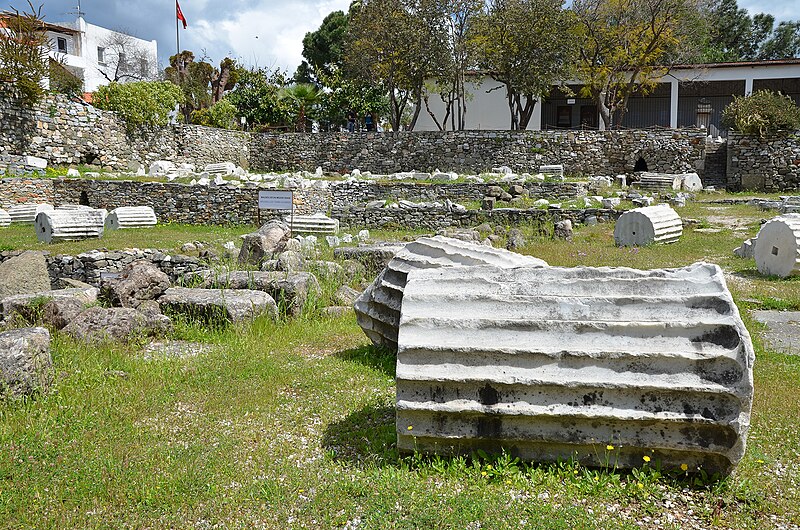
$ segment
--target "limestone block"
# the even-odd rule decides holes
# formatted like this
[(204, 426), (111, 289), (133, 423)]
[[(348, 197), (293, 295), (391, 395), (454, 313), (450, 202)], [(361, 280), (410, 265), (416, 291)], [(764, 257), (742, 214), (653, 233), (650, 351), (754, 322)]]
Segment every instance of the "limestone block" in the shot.
[(676, 242), (682, 234), (682, 220), (675, 210), (665, 204), (638, 208), (624, 213), (616, 222), (614, 233), (615, 242), (617, 246), (643, 246), (655, 243), (669, 243)]
[(403, 299), (398, 342), (396, 427), (400, 451), (468, 454), (478, 449), (497, 452), (503, 449), (516, 456), (537, 461), (575, 460), (587, 466), (641, 467), (645, 454), (666, 469), (701, 468), (710, 473), (729, 473), (744, 455), (753, 394), (753, 346), (718, 266), (699, 263), (680, 269), (645, 271), (623, 268), (501, 268), (487, 266), (409, 271)]
[(555, 175), (563, 177), (564, 175), (564, 167), (562, 163), (557, 165), (543, 165), (539, 167), (539, 173), (546, 175)]
[(649, 172), (643, 172), (638, 175), (638, 181), (634, 183), (634, 186), (640, 189), (652, 191), (681, 190), (682, 174), (657, 173)]
[(232, 289), (251, 289), (264, 292), (271, 296), (289, 314), (293, 316), (300, 315), (305, 304), (309, 297), (319, 295), (321, 290), (318, 280), (313, 274), (306, 272), (291, 273), (279, 272), (239, 271), (230, 271), (222, 273), (206, 275), (202, 287), (210, 287)]
[(3, 318), (8, 318), (14, 313), (18, 313), (25, 318), (29, 320), (36, 316), (35, 312), (40, 309), (45, 300), (74, 300), (83, 306), (96, 303), (99, 291), (100, 290), (92, 286), (88, 286), (83, 288), (72, 288), (44, 291), (32, 293), (13, 295), (0, 299), (0, 313)]
[(8, 213), (11, 218), (11, 223), (29, 224), (33, 224), (37, 214), (43, 211), (51, 210), (55, 209), (52, 205), (48, 204), (25, 203), (9, 207)]
[(278, 313), (277, 305), (272, 297), (261, 291), (241, 289), (197, 289), (178, 287), (168, 288), (158, 301), (163, 310), (185, 315), (191, 318), (198, 318), (211, 322), (225, 321), (236, 322), (251, 320), (263, 314), (276, 318)]
[(397, 347), (397, 336), (404, 290), (408, 273), (413, 270), (446, 267), (461, 267), (481, 265), (493, 265), (499, 269), (518, 267), (546, 267), (547, 263), (539, 259), (479, 244), (441, 236), (421, 238), (407, 245), (398, 252), (372, 284), (363, 292), (354, 305), (359, 325), (374, 344), (384, 346), (396, 351)]
[(148, 174), (152, 176), (164, 176), (172, 172), (176, 171), (176, 166), (173, 162), (164, 160), (159, 160), (150, 165), (149, 172)]
[(735, 248), (733, 252), (736, 256), (743, 258), (753, 258), (754, 254), (755, 244), (757, 240), (757, 237), (756, 237), (745, 240), (740, 247)]
[(774, 218), (763, 225), (758, 233), (753, 252), (759, 272), (765, 275), (776, 275), (782, 277), (786, 277), (800, 274), (800, 214), (786, 214)]
[(681, 189), (692, 192), (701, 191), (703, 188), (702, 180), (697, 173), (688, 173), (683, 175), (682, 176), (681, 185)]
[(11, 223), (11, 218), (9, 214), (6, 210), (0, 208), (0, 227), (8, 227)]
[(112, 307), (108, 308), (94, 306), (87, 309), (81, 313), (63, 328), (63, 332), (79, 340), (86, 342), (123, 341), (139, 338), (143, 335), (150, 336), (161, 336), (172, 329), (172, 323), (168, 316), (156, 313), (144, 312), (131, 308)]
[(312, 215), (289, 215), (284, 217), (285, 224), (289, 224), (293, 233), (320, 234), (336, 234), (339, 230), (339, 221), (328, 217), (322, 213), (316, 213)]
[(154, 226), (157, 224), (157, 218), (153, 208), (146, 206), (139, 206), (135, 207), (120, 207), (113, 210), (109, 213), (105, 220), (105, 230), (114, 230), (128, 228), (134, 228)]
[(46, 169), (48, 164), (47, 160), (39, 157), (31, 156), (26, 156), (24, 160), (25, 166), (34, 168), (42, 170)]
[(229, 175), (233, 174), (236, 169), (236, 165), (231, 162), (225, 162), (221, 163), (207, 164), (203, 170), (211, 175)]
[(104, 222), (104, 216), (102, 210), (85, 210), (59, 210), (43, 211), (38, 214), (34, 225), (39, 242), (50, 243), (69, 240), (80, 240), (90, 238), (99, 238), (103, 236)]
[(31, 394), (35, 392), (47, 390), (52, 380), (52, 361), (50, 353), (50, 335), (47, 329), (40, 327), (19, 329), (0, 333), (0, 396), (18, 397)]

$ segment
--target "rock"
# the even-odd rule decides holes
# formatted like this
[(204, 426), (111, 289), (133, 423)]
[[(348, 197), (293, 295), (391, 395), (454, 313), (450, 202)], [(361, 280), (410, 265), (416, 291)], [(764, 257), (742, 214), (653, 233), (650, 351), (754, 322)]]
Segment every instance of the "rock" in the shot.
[(593, 226), (598, 224), (598, 218), (595, 216), (589, 216), (585, 218), (584, 223), (587, 226)]
[(169, 173), (176, 171), (176, 166), (173, 162), (164, 160), (158, 160), (151, 164), (148, 173), (151, 176), (165, 176)]
[(383, 208), (386, 204), (387, 200), (373, 200), (366, 203), (366, 208), (369, 209), (374, 209)]
[(305, 268), (305, 261), (302, 254), (299, 252), (287, 250), (281, 253), (278, 257), (276, 267), (278, 271), (295, 272), (299, 272)]
[(691, 192), (699, 191), (703, 190), (703, 185), (701, 179), (697, 173), (689, 173), (682, 175), (681, 183), (681, 189)]
[(306, 261), (306, 269), (314, 274), (319, 278), (332, 279), (342, 278), (344, 275), (344, 270), (341, 264), (335, 262), (314, 260), (316, 261)]
[(151, 262), (147, 260), (138, 260), (129, 264), (122, 270), (119, 278), (103, 281), (102, 288), (104, 297), (114, 306), (137, 308), (144, 300), (155, 300), (165, 292), (170, 286), (170, 280), (168, 276)]
[(86, 306), (76, 298), (55, 298), (46, 302), (42, 308), (42, 323), (53, 329), (61, 330), (82, 313)]
[(81, 240), (91, 238), (99, 238), (103, 237), (105, 215), (104, 210), (89, 209), (69, 210), (57, 210), (43, 211), (37, 214), (34, 224), (37, 237), (40, 242), (51, 243), (73, 240)]
[(329, 247), (333, 248), (337, 247), (341, 244), (341, 240), (338, 236), (334, 236), (328, 235), (329, 236), (325, 236), (326, 242), (327, 243)]
[(439, 236), (421, 238), (407, 245), (398, 253), (370, 286), (362, 293), (354, 304), (359, 324), (373, 343), (396, 350), (399, 320), (406, 277), (409, 271), (422, 268), (459, 267), (492, 264), (500, 268), (515, 267), (537, 267), (548, 266), (545, 262), (539, 259), (481, 245)]
[(490, 210), (494, 209), (497, 200), (495, 197), (491, 197), (487, 196), (482, 199), (481, 205), (481, 209), (484, 210)]
[(353, 310), (352, 306), (329, 306), (322, 309), (323, 314), (330, 317), (338, 317), (344, 315), (350, 314)]
[(564, 239), (571, 240), (573, 233), (572, 224), (571, 220), (567, 219), (565, 220), (559, 221), (554, 224), (554, 238), (559, 239)]
[(186, 254), (195, 253), (197, 252), (197, 248), (193, 243), (189, 242), (190, 243), (184, 243), (181, 247), (180, 249), (182, 253)]
[(602, 207), (605, 209), (613, 209), (620, 205), (621, 199), (617, 197), (613, 197), (611, 198), (603, 198), (601, 201)]
[(404, 245), (395, 243), (388, 244), (368, 245), (356, 247), (342, 247), (334, 249), (334, 258), (342, 260), (354, 260), (364, 265), (368, 273), (376, 273), (383, 269), (398, 252), (403, 249)]
[(52, 380), (52, 361), (50, 353), (50, 333), (44, 328), (38, 327), (0, 332), (0, 397), (9, 397), (14, 398), (31, 395), (37, 392), (44, 392), (48, 390)]
[(794, 276), (800, 274), (800, 249), (798, 245), (800, 238), (800, 214), (783, 214), (764, 223), (757, 235), (753, 252), (758, 270), (761, 274), (785, 277)]
[(66, 175), (68, 177), (75, 177), (79, 178), (81, 176), (79, 171), (77, 169), (73, 168), (68, 168)]
[(198, 289), (178, 287), (171, 287), (159, 299), (159, 304), (164, 311), (206, 321), (212, 323), (222, 320), (236, 323), (251, 320), (262, 315), (269, 315), (272, 319), (277, 318), (278, 309), (274, 299), (264, 292), (246, 289)]
[(317, 278), (313, 274), (306, 272), (293, 273), (253, 271), (232, 271), (207, 276), (201, 286), (205, 288), (231, 289), (238, 290), (249, 289), (265, 292), (275, 301), (285, 314), (296, 316), (300, 315), (306, 303), (310, 296), (317, 296), (322, 292)]
[(274, 254), (280, 252), (285, 245), (289, 235), (289, 227), (282, 222), (278, 221), (271, 221), (264, 225), (256, 232), (243, 236), (243, 241), (238, 258), (239, 263), (245, 263), (259, 265), (265, 258), (269, 258)]
[(503, 195), (506, 192), (499, 186), (494, 185), (492, 186), (488, 186), (486, 190), (486, 197), (492, 197), (497, 198)]
[(512, 195), (506, 192), (503, 192), (498, 198), (499, 201), (509, 202), (513, 199)]
[(506, 250), (512, 251), (524, 247), (527, 243), (525, 237), (519, 229), (514, 228), (509, 231), (507, 237)]
[(635, 209), (624, 213), (616, 222), (614, 233), (615, 242), (617, 246), (643, 246), (655, 243), (672, 243), (678, 241), (682, 234), (682, 222), (680, 216), (666, 204), (655, 206)]
[(111, 230), (157, 226), (157, 218), (153, 208), (146, 206), (139, 206), (137, 207), (120, 207), (113, 210), (109, 213), (105, 220), (105, 230)]
[(48, 301), (58, 301), (71, 300), (76, 302), (81, 309), (85, 306), (96, 302), (99, 290), (91, 285), (84, 288), (71, 288), (8, 296), (0, 299), (0, 307), (2, 316), (7, 319), (17, 314), (28, 322), (39, 322), (43, 316), (44, 307)]
[(551, 204), (550, 203), (547, 199), (539, 199), (533, 202), (533, 204), (535, 208), (547, 207)]
[(525, 195), (525, 188), (520, 185), (517, 184), (509, 186), (508, 194), (515, 197)]
[(351, 307), (355, 302), (360, 295), (362, 293), (346, 285), (341, 285), (334, 295), (334, 302), (341, 306), (346, 306)]
[(156, 336), (166, 334), (171, 328), (171, 322), (169, 318), (162, 315), (155, 317), (149, 316), (131, 308), (104, 308), (95, 306), (89, 308), (84, 311), (63, 328), (63, 332), (79, 340), (86, 342), (125, 341), (136, 339), (142, 336)]
[(745, 240), (741, 246), (734, 249), (733, 254), (741, 258), (753, 258), (754, 254), (755, 242), (757, 241), (757, 237), (756, 237)]
[(679, 269), (644, 271), (625, 268), (518, 268), (503, 270), (496, 267), (414, 270), (408, 274), (403, 295), (396, 372), (398, 449), (405, 452), (470, 454), (479, 448), (490, 452), (511, 451), (520, 458), (538, 461), (575, 461), (590, 467), (605, 467), (611, 459), (619, 468), (640, 468), (645, 454), (667, 471), (679, 471), (682, 464), (711, 473), (729, 474), (744, 455), (753, 395), (753, 346), (719, 267), (702, 263)]
[(52, 290), (46, 262), (43, 253), (35, 251), (27, 251), (0, 263), (0, 299), (12, 295), (33, 293)]

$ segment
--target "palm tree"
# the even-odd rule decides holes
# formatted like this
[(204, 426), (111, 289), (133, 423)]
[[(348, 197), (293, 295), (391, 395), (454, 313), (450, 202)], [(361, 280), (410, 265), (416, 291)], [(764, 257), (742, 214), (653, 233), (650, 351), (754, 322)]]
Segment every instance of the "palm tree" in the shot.
[(314, 84), (299, 83), (282, 89), (278, 98), (288, 100), (296, 110), (297, 116), (295, 127), (296, 132), (307, 132), (307, 116), (320, 101), (320, 91)]

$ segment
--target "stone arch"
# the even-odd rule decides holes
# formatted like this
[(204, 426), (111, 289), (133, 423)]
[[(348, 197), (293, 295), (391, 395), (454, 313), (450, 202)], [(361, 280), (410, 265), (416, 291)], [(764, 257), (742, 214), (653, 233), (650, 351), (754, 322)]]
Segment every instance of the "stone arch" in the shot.
[(80, 194), (79, 204), (85, 206), (90, 206), (90, 205), (87, 192), (84, 189)]
[(634, 165), (633, 171), (636, 172), (644, 172), (648, 171), (648, 164), (644, 157), (640, 156), (636, 161)]

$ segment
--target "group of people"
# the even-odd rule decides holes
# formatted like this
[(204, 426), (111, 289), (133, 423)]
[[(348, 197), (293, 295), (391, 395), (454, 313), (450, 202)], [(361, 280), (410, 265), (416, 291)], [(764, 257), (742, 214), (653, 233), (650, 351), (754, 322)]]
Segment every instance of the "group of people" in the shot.
[[(349, 110), (347, 114), (347, 130), (351, 133), (356, 131), (356, 127), (357, 115), (353, 110)], [(366, 113), (364, 116), (363, 121), (366, 131), (370, 132), (376, 130), (374, 116), (370, 113)]]

